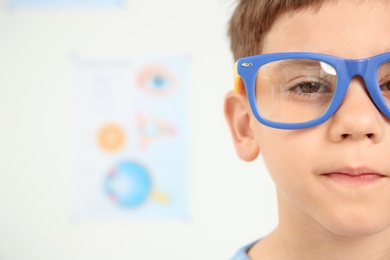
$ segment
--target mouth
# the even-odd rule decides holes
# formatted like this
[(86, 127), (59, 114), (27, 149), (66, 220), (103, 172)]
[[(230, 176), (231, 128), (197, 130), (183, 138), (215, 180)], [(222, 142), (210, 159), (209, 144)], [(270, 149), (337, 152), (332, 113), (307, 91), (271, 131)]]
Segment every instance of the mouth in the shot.
[(322, 174), (322, 176), (326, 177), (333, 181), (341, 183), (346, 183), (350, 184), (361, 185), (373, 183), (378, 181), (387, 177), (387, 176), (374, 170), (367, 168), (344, 168)]

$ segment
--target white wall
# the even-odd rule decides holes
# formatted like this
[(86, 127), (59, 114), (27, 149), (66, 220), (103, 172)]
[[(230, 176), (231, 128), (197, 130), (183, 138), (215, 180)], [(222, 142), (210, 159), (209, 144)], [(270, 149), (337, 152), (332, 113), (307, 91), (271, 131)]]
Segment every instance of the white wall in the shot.
[[(5, 0), (0, 0), (0, 241), (0, 260), (113, 259), (132, 259), (136, 260), (153, 259), (227, 259), (241, 246), (264, 235), (272, 229), (276, 222), (276, 211), (274, 189), (261, 160), (253, 163), (242, 163), (235, 154), (222, 111), (224, 94), (232, 87), (231, 70), (233, 63), (226, 34), (227, 23), (234, 6), (234, 0), (200, 0), (194, 1), (172, 0), (128, 0), (125, 8), (114, 10), (7, 10)], [(191, 83), (190, 198), (190, 218), (187, 222), (141, 221), (94, 221), (76, 222), (72, 221), (75, 158), (73, 66), (69, 56), (74, 52), (95, 55), (141, 55), (188, 52), (192, 54), (191, 71)]]

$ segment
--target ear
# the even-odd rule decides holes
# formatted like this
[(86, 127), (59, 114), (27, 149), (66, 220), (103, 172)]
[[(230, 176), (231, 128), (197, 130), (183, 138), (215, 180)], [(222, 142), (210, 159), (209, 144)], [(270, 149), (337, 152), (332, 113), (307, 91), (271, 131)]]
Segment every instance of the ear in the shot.
[(234, 143), (236, 151), (238, 155), (242, 160), (249, 161), (256, 159), (260, 152), (260, 148), (257, 142), (256, 137), (253, 131), (251, 122), (253, 119), (249, 105), (246, 99), (246, 94), (237, 94), (232, 91), (227, 94), (225, 98), (224, 109), (225, 116), (227, 120), (231, 133)]

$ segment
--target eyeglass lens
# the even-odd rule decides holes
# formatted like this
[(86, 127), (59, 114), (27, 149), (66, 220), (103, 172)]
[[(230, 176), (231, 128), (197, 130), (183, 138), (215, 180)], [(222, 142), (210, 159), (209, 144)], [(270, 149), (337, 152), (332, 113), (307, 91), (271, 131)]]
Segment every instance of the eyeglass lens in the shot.
[[(266, 119), (274, 122), (287, 123), (301, 123), (311, 121), (323, 115), (330, 105), (335, 94), (337, 81), (338, 77), (336, 69), (328, 63), (316, 60), (306, 59), (287, 59), (270, 62), (261, 66), (258, 70), (256, 78), (256, 87), (255, 91), (257, 107), (260, 114)], [(378, 86), (386, 103), (390, 106), (390, 60), (380, 65), (377, 72)]]

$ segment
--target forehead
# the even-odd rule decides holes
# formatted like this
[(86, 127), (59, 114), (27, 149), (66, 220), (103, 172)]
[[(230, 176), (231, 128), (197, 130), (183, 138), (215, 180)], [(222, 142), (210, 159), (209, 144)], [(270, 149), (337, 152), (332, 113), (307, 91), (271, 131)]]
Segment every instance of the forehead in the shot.
[(353, 59), (369, 57), (382, 52), (390, 51), (390, 17), (388, 14), (390, 10), (390, 2), (386, 1), (375, 2), (367, 1), (361, 1), (357, 4), (356, 1), (340, 1), (337, 3), (325, 3), (319, 10), (309, 9), (301, 10), (290, 13), (283, 13), (278, 17), (266, 35), (263, 48), (261, 53), (267, 53), (293, 51), (302, 51), (323, 53)]

